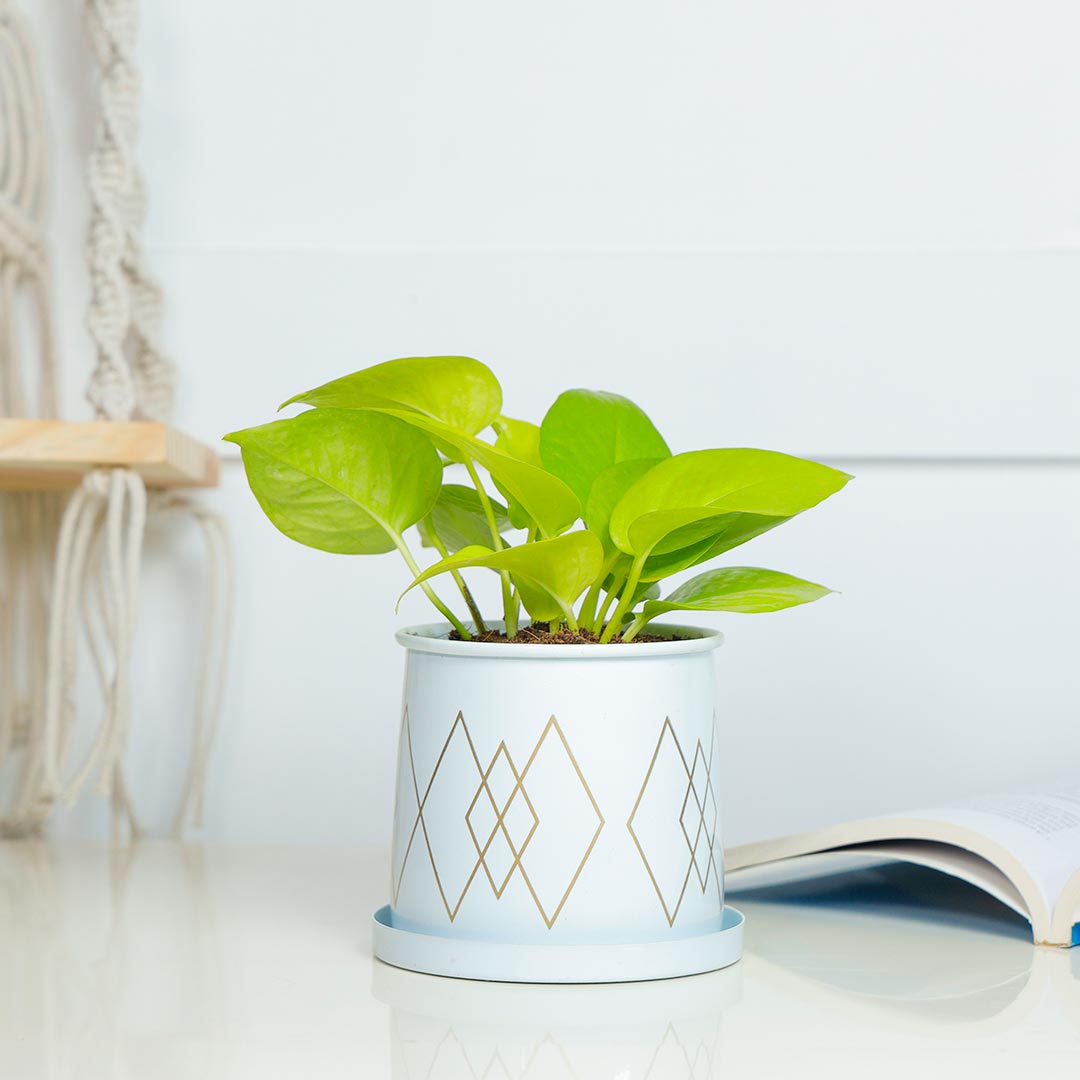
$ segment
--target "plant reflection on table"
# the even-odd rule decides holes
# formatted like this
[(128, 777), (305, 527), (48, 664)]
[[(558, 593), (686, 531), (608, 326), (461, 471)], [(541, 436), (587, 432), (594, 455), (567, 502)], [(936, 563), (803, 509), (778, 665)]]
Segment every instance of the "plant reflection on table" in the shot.
[(568, 1078), (604, 1080), (712, 1080), (721, 1076), (720, 1046), (722, 1014), (741, 998), (741, 972), (738, 966), (705, 975), (652, 983), (570, 986), (500, 984), (426, 977), (377, 963), (373, 980), (373, 995), (389, 1006), (394, 1080), (480, 1080), (562, 1080)]
[[(4, 1050), (0, 1075), (15, 1077), (141, 1080), (167, 1060), (176, 1064), (176, 1075), (220, 1076), (219, 1044), (213, 1035), (222, 1023), (222, 981), (212, 907), (208, 900), (203, 850), (185, 845), (137, 845), (109, 850), (85, 848), (61, 852), (41, 842), (11, 842), (0, 845), (0, 1038)], [(170, 910), (186, 913), (167, 928), (138, 914), (160, 889), (184, 899)]]

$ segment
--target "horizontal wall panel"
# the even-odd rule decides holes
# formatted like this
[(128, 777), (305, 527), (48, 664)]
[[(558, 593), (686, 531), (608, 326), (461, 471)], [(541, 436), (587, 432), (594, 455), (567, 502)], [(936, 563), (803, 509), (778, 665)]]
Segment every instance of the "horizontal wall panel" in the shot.
[(678, 450), (710, 445), (756, 445), (824, 456), (1048, 456), (1080, 453), (1080, 255), (613, 255), (155, 252), (153, 261), (170, 295), (168, 341), (181, 367), (181, 425), (210, 440), (241, 424), (265, 420), (277, 404), (295, 392), (362, 366), (398, 355), (463, 352), (491, 362), (505, 385), (507, 412), (537, 419), (556, 394), (570, 385), (619, 390), (645, 404)]
[[(191, 0), (146, 6), (141, 54), (146, 87), (142, 150), (153, 193), (151, 233), (158, 244), (249, 246), (766, 246), (1053, 246), (1077, 243), (1080, 140), (1075, 139), (1080, 9), (1068, 0), (917, 0), (888, 4), (849, 0), (761, 0), (752, 4), (607, 0), (520, 5), (491, 0), (302, 3), (293, 0)], [(86, 90), (73, 76), (72, 101)]]
[[(840, 590), (817, 603), (774, 615), (709, 617), (728, 637), (718, 655), (725, 748), (721, 766), (728, 839), (737, 841), (844, 817), (912, 806), (1052, 775), (1080, 761), (1076, 660), (1080, 652), (1080, 579), (1075, 571), (1080, 541), (1080, 467), (949, 467), (863, 466), (850, 486), (822, 507), (721, 560), (786, 570)], [(427, 603), (417, 592), (407, 596), (397, 617), (392, 608), (409, 575), (397, 556), (351, 557), (316, 553), (284, 539), (261, 516), (236, 464), (225, 468), (223, 491), (206, 498), (225, 509), (233, 526), (240, 578), (234, 658), (209, 799), (208, 833), (218, 839), (314, 842), (388, 842), (403, 656), (392, 635), (395, 626), (432, 620)], [(136, 654), (137, 710), (130, 774), (149, 821), (167, 825), (173, 761), (183, 761), (198, 634), (198, 536), (172, 522), (154, 525)], [(497, 578), (477, 571), (472, 576), (483, 605), (497, 607)], [(95, 821), (81, 808), (64, 829), (91, 831)]]

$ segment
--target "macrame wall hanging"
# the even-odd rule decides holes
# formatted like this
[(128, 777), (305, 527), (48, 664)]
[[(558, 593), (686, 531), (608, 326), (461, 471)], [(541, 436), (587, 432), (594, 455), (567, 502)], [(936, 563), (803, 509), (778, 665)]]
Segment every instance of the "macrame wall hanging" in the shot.
[[(201, 820), (208, 759), (220, 707), (231, 616), (232, 570), (225, 525), (182, 489), (216, 484), (217, 462), (213, 452), (164, 424), (172, 410), (174, 370), (159, 348), (160, 291), (145, 269), (140, 240), (146, 200), (134, 156), (139, 114), (139, 77), (133, 61), (137, 24), (137, 0), (85, 0), (89, 34), (100, 83), (100, 121), (89, 169), (91, 221), (88, 251), (92, 294), (88, 322), (97, 360), (86, 393), (97, 420), (77, 424), (58, 420), (49, 266), (43, 234), (47, 180), (45, 115), (35, 58), (24, 22), (7, 0), (0, 0), (0, 835), (23, 836), (39, 833), (58, 804), (72, 802), (90, 784), (110, 799), (114, 836), (141, 834), (126, 772), (125, 753), (132, 721), (132, 649), (137, 619), (137, 596), (146, 521), (153, 514), (183, 515), (198, 524), (206, 544), (208, 612), (195, 696), (191, 751), (173, 830)], [(101, 692), (100, 705), (91, 710), (76, 694), (78, 660), (88, 656)]]

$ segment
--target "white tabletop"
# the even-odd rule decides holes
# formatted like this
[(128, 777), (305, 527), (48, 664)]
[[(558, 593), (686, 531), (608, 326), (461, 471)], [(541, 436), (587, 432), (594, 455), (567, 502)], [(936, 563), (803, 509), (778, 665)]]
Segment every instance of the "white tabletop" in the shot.
[(799, 897), (743, 897), (737, 902), (748, 917), (746, 958), (725, 972), (662, 983), (579, 987), (526, 987), (436, 979), (389, 968), (370, 959), (369, 913), (385, 900), (382, 853), (322, 848), (238, 848), (148, 844), (126, 851), (0, 843), (0, 1074), (4, 1080), (210, 1078), (334, 1080), (456, 1080), (460, 1078), (618, 1080), (825, 1076), (1063, 1077), (1080, 1075), (1080, 950), (1034, 949), (1023, 924), (965, 890), (960, 899), (945, 888), (933, 907), (907, 895), (908, 879), (869, 874), (841, 901), (827, 884)]

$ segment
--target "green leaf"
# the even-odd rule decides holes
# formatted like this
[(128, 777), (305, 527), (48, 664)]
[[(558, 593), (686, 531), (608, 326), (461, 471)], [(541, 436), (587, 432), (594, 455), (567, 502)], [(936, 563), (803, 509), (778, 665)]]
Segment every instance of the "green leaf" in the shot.
[(299, 542), (325, 551), (350, 554), (375, 554), (395, 548), (395, 538), (430, 511), (438, 496), (443, 473), (436, 452), (427, 436), (398, 420), (380, 413), (322, 409), (229, 434), (224, 438), (240, 447), (250, 487), (268, 518), (282, 533)]
[[(540, 429), (535, 424), (507, 417), (499, 417), (493, 424), (497, 434), (495, 445), (496, 449), (518, 460), (538, 468), (542, 468), (539, 453), (539, 439)], [(511, 491), (507, 490), (499, 480), (495, 479), (496, 487), (507, 501), (509, 517), (514, 527), (524, 529), (533, 527), (534, 521)]]
[[(636, 605), (643, 600), (652, 600), (659, 599), (661, 592), (660, 586), (655, 582), (647, 582), (641, 581), (638, 585), (633, 595), (632, 606)], [(627, 612), (627, 617), (631, 616), (631, 612)]]
[(519, 460), (476, 438), (454, 430), (440, 422), (414, 412), (384, 409), (380, 411), (400, 419), (428, 433), (441, 443), (449, 445), (459, 454), (476, 462), (485, 468), (508, 498), (513, 498), (532, 521), (536, 523), (543, 537), (557, 536), (575, 522), (581, 514), (581, 507), (575, 495), (562, 481), (542, 469)]
[(705, 572), (682, 584), (663, 600), (647, 600), (643, 614), (644, 621), (669, 611), (723, 611), (741, 613), (759, 613), (772, 612), (814, 601), (830, 593), (828, 588), (781, 572), (753, 567), (728, 567)]
[(634, 459), (659, 459), (671, 456), (667, 445), (646, 414), (629, 399), (613, 393), (576, 389), (562, 393), (547, 412), (540, 428), (539, 450), (542, 463), (547, 470), (565, 481), (585, 506), (588, 500), (593, 483), (604, 470), (617, 463)]
[(629, 489), (612, 512), (609, 527), (614, 544), (629, 555), (660, 554), (706, 540), (729, 513), (740, 513), (787, 519), (814, 506), (843, 487), (851, 478), (848, 474), (814, 462), (771, 451), (748, 449), (720, 449), (684, 453), (660, 462)]
[(739, 513), (733, 513), (709, 518), (690, 527), (691, 533), (700, 528), (706, 528), (709, 534), (685, 547), (666, 550), (673, 543), (678, 543), (685, 534), (679, 531), (672, 533), (660, 546), (664, 551), (652, 554), (646, 559), (641, 576), (642, 581), (657, 581), (690, 567), (702, 564), (792, 519), (791, 518)]
[[(473, 488), (451, 484), (442, 486), (429, 518), (422, 519), (418, 524), (423, 546), (433, 547), (428, 530), (428, 520), (432, 523), (439, 539), (451, 554), (455, 553), (468, 546), (488, 546), (491, 542), (491, 535), (487, 519), (477, 493)], [(500, 533), (509, 531), (511, 527), (506, 508), (494, 500), (490, 500)]]
[(487, 366), (473, 358), (458, 356), (403, 358), (384, 362), (332, 381), (288, 399), (283, 405), (302, 403), (319, 407), (350, 408), (408, 409), (441, 422), (453, 429), (473, 435), (492, 423), (499, 414), (502, 402), (502, 391), (497, 379)]
[(543, 621), (573, 617), (572, 604), (594, 581), (601, 568), (603, 555), (599, 540), (587, 530), (580, 530), (552, 539), (496, 551), (480, 546), (469, 547), (429, 568), (416, 578), (409, 589), (440, 574), (472, 567), (483, 567), (498, 571), (509, 571), (518, 589), (523, 604), (534, 620)]
[(616, 549), (609, 532), (609, 523), (612, 511), (627, 491), (657, 463), (659, 459), (635, 459), (616, 463), (599, 473), (592, 485), (586, 505), (584, 519), (588, 528), (596, 534), (603, 544), (606, 555), (612, 554)]
[(539, 448), (540, 428), (533, 423), (504, 416), (500, 416), (492, 423), (497, 435), (495, 447), (504, 453), (538, 467), (543, 468)]

